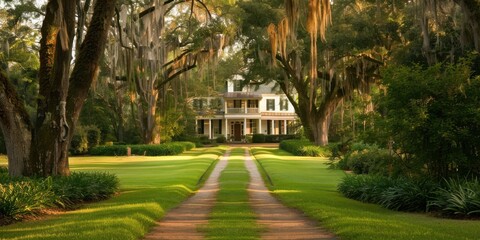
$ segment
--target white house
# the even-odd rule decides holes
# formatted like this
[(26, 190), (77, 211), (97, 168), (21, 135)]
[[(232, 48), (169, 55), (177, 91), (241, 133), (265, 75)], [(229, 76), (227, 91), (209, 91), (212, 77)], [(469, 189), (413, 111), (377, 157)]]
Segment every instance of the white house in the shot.
[(293, 123), (298, 119), (293, 107), (284, 94), (273, 90), (274, 84), (268, 84), (257, 86), (249, 85), (242, 87), (242, 80), (228, 80), (226, 84), (226, 92), (215, 96), (193, 99), (193, 107), (198, 113), (196, 118), (197, 134), (207, 136), (211, 140), (223, 134), (228, 141), (243, 141), (245, 135), (258, 133), (261, 134), (271, 135), (294, 134), (296, 130)]

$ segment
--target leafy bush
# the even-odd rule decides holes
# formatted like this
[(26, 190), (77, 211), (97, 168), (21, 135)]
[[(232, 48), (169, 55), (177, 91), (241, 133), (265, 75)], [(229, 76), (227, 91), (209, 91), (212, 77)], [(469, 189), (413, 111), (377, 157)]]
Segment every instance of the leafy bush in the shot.
[(294, 155), (299, 156), (319, 156), (323, 157), (330, 156), (331, 153), (328, 147), (316, 146), (312, 143), (306, 140), (285, 140), (280, 143), (279, 148), (291, 153)]
[(285, 140), (289, 140), (296, 139), (297, 136), (295, 135), (264, 135), (265, 137), (265, 142), (268, 143), (279, 143)]
[(380, 203), (383, 207), (399, 211), (411, 211), (409, 212), (421, 211), (425, 212), (428, 210), (427, 205), (430, 200), (434, 197), (435, 189), (439, 186), (426, 179), (416, 180), (398, 179), (395, 185), (389, 187), (381, 193), (381, 199)]
[(252, 138), (252, 142), (255, 143), (265, 143), (265, 135), (263, 134), (253, 134)]
[(102, 146), (94, 147), (89, 151), (90, 155), (99, 156), (126, 156), (127, 154), (127, 146), (125, 145), (113, 145), (109, 146)]
[(93, 148), (89, 151), (91, 155), (102, 156), (127, 156), (127, 149), (129, 146), (131, 150), (131, 154), (135, 155), (156, 156), (160, 156), (177, 155), (185, 151), (190, 150), (195, 147), (195, 144), (191, 142), (170, 142), (172, 143), (167, 143), (155, 145), (130, 145), (132, 146), (123, 145), (101, 146)]
[(454, 180), (448, 180), (443, 187), (436, 183), (428, 179), (393, 178), (375, 175), (349, 175), (342, 180), (337, 189), (346, 197), (365, 202), (378, 204), (386, 208), (401, 211), (420, 212), (437, 211), (445, 215), (470, 216), (480, 216), (480, 186), (478, 180), (469, 182)]
[(106, 173), (95, 173), (73, 172), (70, 176), (64, 177), (50, 177), (45, 179), (19, 178), (9, 178), (7, 174), (3, 173), (0, 174), (0, 222), (8, 222), (9, 219), (19, 219), (27, 215), (34, 215), (43, 209), (53, 207), (69, 207), (77, 203), (88, 201), (105, 199), (112, 196), (118, 189), (119, 183), (118, 179), (115, 175)]
[(480, 146), (480, 115), (477, 108), (480, 104), (480, 76), (471, 76), (473, 68), (470, 60), (461, 59), (456, 63), (441, 63), (425, 68), (419, 65), (411, 66), (400, 66), (396, 65), (383, 69), (382, 76), (385, 85), (388, 89), (387, 94), (381, 94), (379, 101), (383, 117), (374, 126), (383, 126), (387, 134), (394, 143), (393, 148), (404, 156), (412, 156), (408, 161), (409, 165), (405, 168), (408, 174), (419, 172), (426, 169), (425, 173), (436, 179), (470, 175), (480, 175), (480, 161), (478, 161), (478, 150)]
[(97, 146), (100, 142), (101, 134), (99, 129), (95, 126), (78, 126), (75, 130), (71, 143), (70, 148), (70, 153), (75, 155), (79, 155), (88, 153), (88, 150), (92, 148)]
[(344, 158), (339, 160), (336, 164), (336, 167), (343, 170), (351, 170), (357, 174), (369, 174), (392, 175), (392, 167), (396, 161), (396, 157), (392, 156), (387, 149), (382, 149), (375, 145), (366, 144), (362, 142), (358, 142), (352, 144), (349, 151), (345, 154)]
[(338, 186), (338, 190), (346, 197), (364, 202), (373, 203), (379, 203), (383, 200), (382, 197), (382, 193), (386, 191), (390, 187), (396, 185), (397, 181), (396, 179), (375, 175), (348, 175), (343, 178), (341, 182)]
[(52, 183), (51, 179), (47, 179), (43, 180), (36, 180), (13, 182), (6, 184), (0, 184), (0, 216), (4, 216), (6, 218), (18, 219), (25, 215), (34, 215), (42, 209), (54, 206), (55, 203), (59, 202), (59, 197), (55, 195), (52, 189)]
[(111, 197), (118, 190), (119, 184), (119, 179), (113, 174), (97, 172), (90, 173), (82, 172), (73, 172), (70, 176), (62, 177), (55, 177), (53, 183), (53, 190), (56, 196), (60, 198), (63, 206), (69, 206), (73, 204), (85, 201), (100, 200)]
[(447, 215), (466, 216), (480, 216), (480, 183), (477, 179), (470, 181), (464, 181), (453, 179), (445, 181), (445, 186), (436, 191), (436, 198), (429, 203), (428, 207), (433, 210), (439, 210), (443, 214)]
[(226, 137), (223, 135), (221, 135), (217, 137), (216, 140), (217, 143), (226, 143), (227, 141)]

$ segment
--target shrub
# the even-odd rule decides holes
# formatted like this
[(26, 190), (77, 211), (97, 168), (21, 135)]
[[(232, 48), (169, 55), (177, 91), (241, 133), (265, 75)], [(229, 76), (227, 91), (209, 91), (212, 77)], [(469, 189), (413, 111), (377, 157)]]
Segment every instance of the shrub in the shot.
[(43, 180), (34, 180), (14, 182), (6, 184), (0, 184), (0, 216), (4, 216), (6, 218), (18, 219), (25, 215), (33, 215), (44, 208), (51, 207), (60, 200), (59, 199), (52, 190), (52, 183), (50, 178)]
[(399, 211), (411, 211), (409, 212), (421, 211), (425, 212), (428, 210), (427, 205), (434, 195), (435, 189), (439, 186), (430, 181), (425, 179), (419, 180), (415, 180), (399, 179), (395, 185), (389, 187), (380, 194), (382, 199), (380, 203), (383, 207)]
[(434, 198), (435, 189), (437, 189), (438, 185), (426, 179), (393, 178), (376, 175), (349, 175), (342, 179), (341, 183), (338, 186), (338, 190), (346, 197), (364, 202), (379, 204), (386, 208), (401, 211), (428, 211), (427, 203)]
[(61, 204), (64, 206), (70, 206), (73, 204), (85, 201), (100, 200), (111, 197), (118, 190), (119, 184), (119, 179), (113, 174), (97, 172), (90, 173), (82, 172), (73, 172), (70, 176), (54, 178), (53, 185), (53, 190), (57, 196), (61, 199)]
[(351, 170), (357, 174), (368, 174), (368, 173), (384, 175), (392, 175), (392, 167), (395, 162), (395, 157), (389, 154), (388, 150), (379, 148), (375, 145), (371, 145), (360, 142), (351, 145), (351, 150), (346, 153), (344, 158), (342, 159), (336, 164), (337, 168), (345, 170)]
[(83, 130), (79, 129), (77, 129), (73, 134), (69, 150), (71, 154), (76, 155), (80, 155), (85, 153), (88, 152), (88, 141), (85, 134), (84, 135)]
[(88, 150), (94, 147), (98, 146), (101, 136), (100, 130), (95, 126), (78, 126), (75, 130), (70, 146), (70, 152), (74, 155), (79, 155), (88, 153)]
[(264, 135), (265, 137), (265, 142), (268, 143), (279, 143), (285, 140), (289, 140), (297, 138), (296, 137), (296, 135)]
[(364, 202), (373, 203), (379, 203), (382, 201), (381, 194), (388, 188), (395, 185), (397, 183), (396, 179), (380, 176), (358, 175), (349, 175), (344, 177), (341, 182), (338, 186), (338, 190), (346, 197)]
[(92, 155), (99, 156), (126, 156), (127, 154), (127, 146), (125, 145), (113, 145), (109, 146), (102, 146), (94, 147), (88, 152)]
[(299, 156), (319, 156), (323, 157), (330, 156), (331, 153), (328, 147), (316, 146), (312, 143), (306, 140), (285, 140), (280, 143), (279, 148), (291, 153), (294, 155)]
[(0, 174), (2, 176), (0, 184), (0, 222), (8, 222), (9, 219), (19, 219), (26, 215), (34, 215), (43, 209), (57, 206), (65, 208), (81, 202), (88, 201), (105, 199), (112, 196), (118, 189), (119, 181), (115, 175), (106, 173), (95, 173), (73, 172), (70, 176), (64, 177), (50, 177), (45, 179), (19, 178), (10, 178), (5, 174)]
[(101, 138), (101, 132), (99, 128), (95, 126), (89, 126), (85, 128), (86, 132), (86, 136), (88, 144), (88, 148), (90, 149), (90, 148), (98, 146), (100, 142)]
[(217, 137), (216, 140), (217, 143), (226, 143), (227, 141), (226, 137), (223, 135), (221, 135)]
[(436, 193), (435, 199), (429, 202), (428, 207), (433, 210), (437, 210), (445, 215), (468, 216), (480, 216), (480, 182), (476, 179), (469, 181), (463, 181), (454, 179), (450, 179), (445, 181), (445, 186), (437, 190)]
[(265, 143), (265, 135), (263, 134), (253, 134), (252, 138), (252, 142), (255, 143)]
[(93, 148), (89, 151), (91, 155), (104, 156), (127, 156), (127, 147), (131, 147), (131, 154), (136, 155), (156, 156), (160, 156), (177, 155), (185, 151), (190, 150), (195, 147), (195, 144), (191, 142), (170, 142), (172, 143), (167, 143), (155, 145), (132, 145), (130, 146), (124, 145), (102, 146)]

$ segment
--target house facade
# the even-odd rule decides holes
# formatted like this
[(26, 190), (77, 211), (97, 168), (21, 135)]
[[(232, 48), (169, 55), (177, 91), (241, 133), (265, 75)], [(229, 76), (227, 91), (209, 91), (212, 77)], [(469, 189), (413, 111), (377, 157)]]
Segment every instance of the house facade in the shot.
[(296, 132), (295, 122), (297, 121), (297, 116), (292, 105), (283, 93), (273, 90), (274, 84), (268, 84), (257, 86), (248, 85), (242, 86), (242, 80), (230, 80), (226, 82), (226, 92), (213, 97), (193, 98), (193, 108), (197, 111), (196, 124), (197, 134), (206, 136), (210, 139), (214, 139), (222, 135), (229, 141), (238, 142), (244, 141), (246, 135), (253, 134), (277, 135), (292, 134)]

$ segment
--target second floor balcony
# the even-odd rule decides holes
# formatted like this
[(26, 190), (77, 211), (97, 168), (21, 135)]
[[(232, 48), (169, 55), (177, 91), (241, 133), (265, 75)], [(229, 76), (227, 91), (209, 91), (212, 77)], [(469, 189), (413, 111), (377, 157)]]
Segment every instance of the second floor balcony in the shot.
[(226, 114), (257, 114), (259, 113), (259, 109), (257, 108), (227, 108)]

